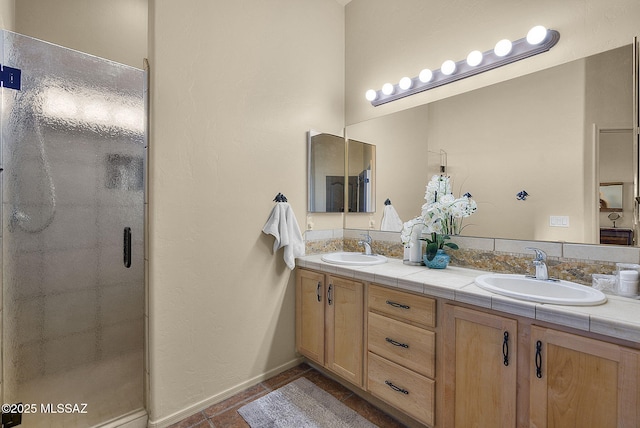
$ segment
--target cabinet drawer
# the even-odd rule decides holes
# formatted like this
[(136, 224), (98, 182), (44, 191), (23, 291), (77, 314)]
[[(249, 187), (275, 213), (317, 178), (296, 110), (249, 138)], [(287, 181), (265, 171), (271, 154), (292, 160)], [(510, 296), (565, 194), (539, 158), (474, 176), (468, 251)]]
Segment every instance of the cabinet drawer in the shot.
[(430, 426), (434, 426), (434, 410), (435, 382), (414, 372), (369, 352), (368, 357), (368, 389), (370, 393), (411, 416), (421, 422)]
[(368, 305), (369, 309), (377, 312), (389, 315), (398, 319), (428, 327), (435, 327), (436, 321), (436, 303), (434, 299), (415, 295), (378, 286), (369, 285)]
[(435, 372), (435, 333), (427, 330), (398, 321), (370, 312), (368, 316), (368, 350), (383, 357), (433, 379)]

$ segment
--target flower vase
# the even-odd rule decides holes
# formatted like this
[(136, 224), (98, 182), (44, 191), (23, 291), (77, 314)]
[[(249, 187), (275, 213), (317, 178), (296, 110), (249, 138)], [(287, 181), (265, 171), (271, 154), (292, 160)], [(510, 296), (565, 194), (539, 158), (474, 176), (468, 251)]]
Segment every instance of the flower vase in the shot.
[(435, 269), (442, 269), (446, 268), (450, 260), (450, 256), (442, 249), (438, 249), (433, 259), (428, 261), (426, 253), (423, 258), (424, 263), (428, 268)]

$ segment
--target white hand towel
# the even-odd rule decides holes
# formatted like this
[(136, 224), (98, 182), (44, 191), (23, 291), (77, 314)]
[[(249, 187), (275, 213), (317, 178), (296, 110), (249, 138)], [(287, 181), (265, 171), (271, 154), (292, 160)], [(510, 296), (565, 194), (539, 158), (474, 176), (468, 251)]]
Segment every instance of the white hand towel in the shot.
[(381, 224), (381, 231), (396, 231), (394, 232), (402, 231), (403, 227), (403, 223), (399, 217), (394, 207), (390, 204), (384, 206), (383, 217)]
[(301, 233), (296, 219), (292, 209), (287, 202), (277, 202), (272, 210), (269, 218), (263, 228), (263, 232), (274, 236), (275, 238), (273, 249), (274, 254), (279, 249), (284, 247), (284, 261), (290, 269), (295, 269), (295, 258), (305, 255), (305, 248)]

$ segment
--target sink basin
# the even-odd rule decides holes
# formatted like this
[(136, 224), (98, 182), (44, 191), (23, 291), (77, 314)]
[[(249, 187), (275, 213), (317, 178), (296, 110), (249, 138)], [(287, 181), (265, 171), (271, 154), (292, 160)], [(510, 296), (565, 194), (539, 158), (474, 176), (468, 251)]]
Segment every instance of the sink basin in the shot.
[(363, 266), (374, 265), (386, 263), (387, 259), (385, 256), (379, 255), (367, 255), (363, 253), (353, 252), (337, 252), (328, 254), (322, 256), (322, 260), (328, 263), (338, 264), (342, 265)]
[(507, 274), (485, 274), (477, 277), (474, 282), (480, 287), (488, 291), (517, 299), (536, 302), (562, 305), (583, 306), (599, 305), (607, 301), (606, 296), (600, 291), (590, 287), (564, 280), (556, 281), (543, 281), (527, 277), (523, 275)]

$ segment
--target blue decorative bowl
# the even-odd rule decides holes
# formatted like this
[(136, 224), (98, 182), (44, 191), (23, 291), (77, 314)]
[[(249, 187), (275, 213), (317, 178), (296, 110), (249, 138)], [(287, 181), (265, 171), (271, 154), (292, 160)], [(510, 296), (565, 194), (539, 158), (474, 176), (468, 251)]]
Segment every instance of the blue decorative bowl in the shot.
[(424, 264), (429, 268), (434, 269), (442, 269), (446, 268), (450, 261), (450, 256), (442, 249), (438, 249), (435, 256), (432, 260), (428, 260), (426, 253), (423, 257)]

